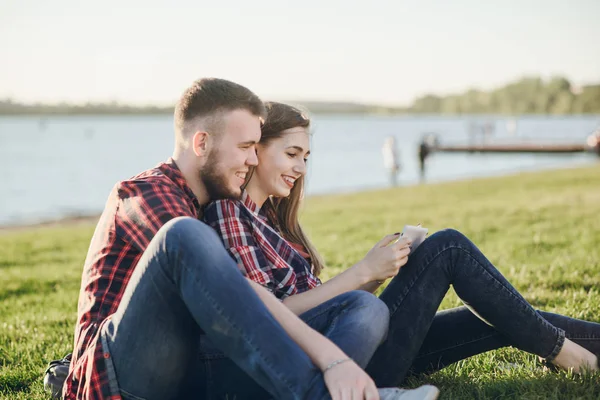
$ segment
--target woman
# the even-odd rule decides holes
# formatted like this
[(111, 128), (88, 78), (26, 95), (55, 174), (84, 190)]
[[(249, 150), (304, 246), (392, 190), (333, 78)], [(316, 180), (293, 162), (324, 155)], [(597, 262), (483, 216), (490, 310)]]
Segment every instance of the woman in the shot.
[[(537, 355), (558, 367), (579, 373), (588, 370), (597, 371), (600, 348), (600, 324), (534, 310), (468, 238), (453, 229), (434, 233), (410, 254), (410, 243), (404, 240), (396, 241), (398, 234), (386, 236), (359, 262), (322, 285), (318, 277), (324, 266), (319, 254), (304, 233), (298, 221), (298, 209), (303, 193), (307, 159), (310, 153), (309, 138), (310, 121), (300, 110), (282, 103), (267, 103), (268, 115), (263, 127), (261, 140), (256, 149), (260, 164), (246, 178), (242, 200), (219, 200), (207, 206), (204, 218), (220, 235), (227, 249), (249, 278), (267, 287), (296, 314), (301, 315), (344, 293), (359, 289), (374, 292), (387, 278), (393, 278), (379, 298), (388, 306), (390, 313), (388, 336), (377, 349), (366, 369), (379, 387), (399, 386), (408, 375), (433, 372), (462, 359), (490, 350), (511, 345)], [(467, 306), (436, 312), (451, 284)]]

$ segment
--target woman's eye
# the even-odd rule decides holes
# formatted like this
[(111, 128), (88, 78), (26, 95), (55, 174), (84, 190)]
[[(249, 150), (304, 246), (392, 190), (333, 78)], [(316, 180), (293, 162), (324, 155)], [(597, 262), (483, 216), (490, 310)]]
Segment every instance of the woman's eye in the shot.
[(294, 158), (296, 154), (294, 153), (287, 153), (287, 154), (290, 158)]

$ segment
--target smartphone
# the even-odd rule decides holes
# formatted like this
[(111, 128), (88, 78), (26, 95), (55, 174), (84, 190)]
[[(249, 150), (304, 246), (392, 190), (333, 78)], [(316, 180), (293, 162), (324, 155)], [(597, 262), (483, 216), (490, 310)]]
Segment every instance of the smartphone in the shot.
[(403, 229), (402, 234), (399, 239), (402, 238), (406, 238), (410, 239), (412, 243), (411, 248), (411, 253), (424, 241), (428, 233), (428, 229), (420, 226), (405, 225)]

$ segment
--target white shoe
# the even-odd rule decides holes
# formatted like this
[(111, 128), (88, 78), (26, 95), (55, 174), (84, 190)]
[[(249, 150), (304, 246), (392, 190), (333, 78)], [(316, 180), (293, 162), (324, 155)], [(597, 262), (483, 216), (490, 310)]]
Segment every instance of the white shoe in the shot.
[(424, 385), (414, 389), (385, 388), (378, 389), (380, 400), (434, 400), (438, 398), (439, 394), (439, 390), (437, 387), (430, 385)]

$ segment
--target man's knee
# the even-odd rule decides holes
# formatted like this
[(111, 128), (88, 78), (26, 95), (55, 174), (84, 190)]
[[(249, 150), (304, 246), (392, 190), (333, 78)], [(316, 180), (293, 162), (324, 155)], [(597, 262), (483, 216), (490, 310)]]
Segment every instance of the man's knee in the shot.
[(231, 256), (227, 253), (221, 240), (214, 230), (204, 223), (196, 219), (188, 217), (177, 217), (166, 223), (158, 232), (154, 239), (159, 241), (159, 246), (169, 259), (168, 264), (175, 264), (183, 258), (188, 257), (195, 262), (201, 262), (202, 268), (225, 268), (231, 264), (233, 269), (238, 269)]
[(172, 219), (163, 225), (156, 234), (156, 237), (165, 241), (167, 245), (171, 244), (176, 245), (193, 242), (203, 243), (213, 246), (216, 244), (223, 245), (215, 231), (206, 224), (194, 218), (182, 216)]
[(185, 216), (180, 216), (182, 217), (177, 217), (170, 220), (161, 227), (157, 233), (157, 236), (162, 235), (166, 236), (170, 238), (180, 236), (187, 236), (196, 233), (196, 232), (205, 228), (210, 229), (207, 225), (198, 220), (194, 218)]

